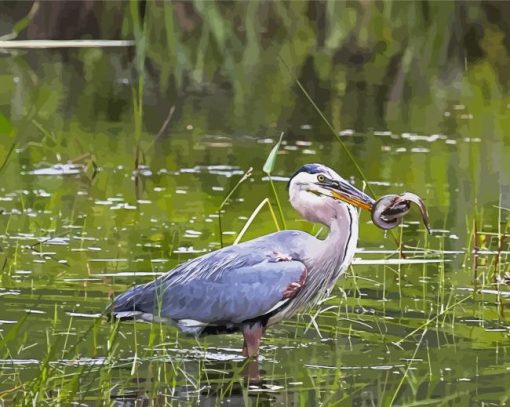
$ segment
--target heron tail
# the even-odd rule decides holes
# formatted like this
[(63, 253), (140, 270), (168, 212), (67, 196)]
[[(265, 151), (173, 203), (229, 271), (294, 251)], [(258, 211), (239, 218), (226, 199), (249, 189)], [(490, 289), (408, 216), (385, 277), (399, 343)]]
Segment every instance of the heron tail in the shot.
[(136, 319), (147, 312), (152, 312), (151, 305), (152, 301), (149, 296), (150, 294), (147, 285), (138, 285), (121, 294), (114, 298), (107, 311), (108, 316), (112, 320), (127, 320)]

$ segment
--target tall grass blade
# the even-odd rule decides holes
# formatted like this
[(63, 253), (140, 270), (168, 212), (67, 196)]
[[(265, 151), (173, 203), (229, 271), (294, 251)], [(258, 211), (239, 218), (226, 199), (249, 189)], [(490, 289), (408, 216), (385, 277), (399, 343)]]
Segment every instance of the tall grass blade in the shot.
[(8, 161), (15, 149), (17, 143), (15, 140), (11, 145), (7, 153), (5, 158), (0, 166), (0, 172), (4, 169), (7, 164)]
[(276, 161), (277, 154), (279, 150), (284, 134), (283, 132), (282, 132), (278, 141), (273, 147), (267, 158), (263, 167), (263, 171), (268, 175), (270, 176), (274, 168)]
[(390, 406), (394, 405), (394, 403), (407, 376), (412, 364), (415, 359), (424, 337), (427, 332), (427, 329), (425, 329), (422, 334), (417, 344), (414, 352), (411, 358), (410, 359), (408, 364), (397, 387), (389, 404)]
[(236, 238), (233, 244), (235, 245), (239, 243), (242, 238), (257, 215), (263, 207), (264, 205), (268, 205), (274, 222), (277, 229), (278, 230), (280, 230), (280, 227), (278, 223), (274, 212), (268, 198), (265, 198), (257, 207), (252, 213), (248, 219), (240, 232)]
[(253, 168), (251, 166), (243, 175), (237, 183), (230, 191), (220, 205), (217, 212), (218, 214), (219, 229), (220, 237), (220, 242), (222, 248), (223, 246), (223, 234), (221, 214), (223, 208), (228, 201), (241, 184), (250, 177), (251, 177)]
[(273, 194), (278, 208), (280, 219), (282, 223), (284, 229), (286, 229), (286, 225), (284, 216), (280, 201), (273, 181), (271, 175), (275, 165), (277, 156), (284, 134), (283, 131), (280, 136), (279, 140), (272, 149), (267, 158), (265, 163), (263, 167), (263, 171), (268, 175)]
[(372, 195), (376, 195), (375, 194), (367, 179), (358, 163), (350, 151), (342, 140), (339, 134), (320, 109), (306, 90), (299, 79), (293, 74), (289, 66), (281, 56), (279, 56), (279, 59), (291, 75), (298, 86), (308, 100), (324, 122), (333, 134), (344, 150), (348, 157), (354, 165), (360, 176), (366, 183), (368, 189)]
[[(346, 154), (353, 164), (358, 172), (361, 178), (365, 183), (367, 188), (372, 196), (376, 196), (375, 192), (369, 183), (364, 173), (352, 154), (345, 144), (341, 139), (340, 135), (329, 121), (322, 112), (306, 90), (299, 79), (293, 75), (292, 71), (288, 65), (280, 55), (279, 59), (286, 68), (289, 73), (294, 79), (296, 83), (300, 89), (319, 115), (326, 125), (331, 131), (344, 150)], [(388, 231), (398, 248), (402, 246), (392, 230)]]
[(28, 14), (22, 18), (17, 22), (13, 25), (12, 32), (6, 35), (0, 36), (0, 40), (12, 40), (18, 37), (19, 34), (29, 26), (33, 19), (33, 18), (37, 13), (39, 9), (40, 3), (36, 1), (33, 4)]

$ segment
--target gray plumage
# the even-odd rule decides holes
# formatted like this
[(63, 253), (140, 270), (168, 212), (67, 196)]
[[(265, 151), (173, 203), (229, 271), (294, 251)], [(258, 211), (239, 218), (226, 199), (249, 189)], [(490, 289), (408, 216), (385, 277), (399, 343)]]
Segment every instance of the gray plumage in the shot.
[[(183, 263), (170, 272), (147, 284), (135, 287), (115, 299), (114, 312), (131, 311), (153, 314), (158, 317), (171, 319), (177, 322), (181, 320), (192, 320), (219, 326), (230, 324), (238, 324), (266, 313), (282, 300), (282, 294), (291, 282), (298, 281), (305, 268), (300, 251), (300, 244), (305, 245), (312, 237), (300, 231), (283, 231), (234, 246), (227, 247)], [(275, 255), (283, 250), (291, 257), (293, 261), (279, 261)], [(294, 242), (293, 248), (284, 243), (287, 239)]]
[[(245, 335), (245, 349), (248, 340), (247, 354), (250, 354), (250, 337), (254, 324), (261, 327), (261, 331), (284, 318), (290, 317), (328, 292), (351, 262), (358, 238), (358, 214), (353, 204), (359, 201), (360, 206), (367, 207), (373, 203), (372, 199), (354, 188), (332, 170), (319, 164), (309, 164), (294, 174), (289, 183), (290, 200), (295, 209), (306, 219), (324, 224), (331, 229), (326, 239), (320, 240), (304, 232), (291, 230), (274, 233), (246, 242), (215, 251), (184, 263), (152, 282), (134, 287), (116, 298), (112, 305), (112, 312), (118, 319), (136, 318), (177, 324), (184, 332), (196, 335), (241, 330)], [(343, 202), (345, 197), (350, 203)]]

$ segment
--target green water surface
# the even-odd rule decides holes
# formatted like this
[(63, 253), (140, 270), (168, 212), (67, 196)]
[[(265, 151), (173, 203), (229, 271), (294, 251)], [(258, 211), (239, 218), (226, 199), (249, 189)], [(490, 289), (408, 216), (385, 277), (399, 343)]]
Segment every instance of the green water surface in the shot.
[[(452, 95), (438, 115), (423, 117), (415, 130), (403, 120), (391, 128), (336, 129), (369, 181), (367, 186), (342, 147), (297, 86), (294, 90), (293, 113), (274, 121), (271, 102), (287, 110), (281, 99), (245, 99), (239, 111), (229, 88), (216, 87), (161, 95), (148, 78), (144, 85), (143, 125), (138, 133), (131, 107), (138, 83), (128, 71), (111, 71), (124, 64), (127, 51), (74, 50), (65, 52), (31, 51), (0, 57), (0, 163), (6, 160), (0, 172), (0, 397), (8, 405), (34, 401), (36, 405), (77, 402), (87, 405), (327, 405), (503, 405), (509, 401), (510, 333), (507, 304), (510, 293), (504, 282), (509, 244), (501, 234), (506, 228), (510, 166), (508, 107), (504, 102), (490, 108), (476, 92)], [(240, 354), (242, 339), (240, 334), (202, 338), (198, 343), (172, 327), (126, 322), (116, 326), (101, 316), (112, 296), (136, 284), (146, 282), (184, 261), (233, 242), (258, 204), (268, 196), (279, 219), (272, 190), (261, 167), (282, 130), (285, 134), (273, 174), (287, 227), (324, 235), (328, 232), (300, 219), (287, 201), (286, 178), (305, 163), (324, 162), (360, 188), (370, 188), (376, 196), (411, 191), (423, 197), (429, 209), (433, 233), (429, 236), (413, 211), (392, 236), (376, 228), (365, 213), (361, 214), (359, 248), (353, 267), (340, 279), (331, 297), (312, 309), (269, 330), (263, 341), (258, 366), (247, 366)], [(242, 241), (277, 230), (267, 205), (258, 213)], [(224, 198), (251, 166), (253, 171), (222, 208), (220, 233), (218, 210)], [(154, 139), (172, 105), (176, 111), (160, 137)], [(402, 239), (405, 258), (400, 257), (397, 243)], [(261, 381), (248, 383), (255, 374)]]

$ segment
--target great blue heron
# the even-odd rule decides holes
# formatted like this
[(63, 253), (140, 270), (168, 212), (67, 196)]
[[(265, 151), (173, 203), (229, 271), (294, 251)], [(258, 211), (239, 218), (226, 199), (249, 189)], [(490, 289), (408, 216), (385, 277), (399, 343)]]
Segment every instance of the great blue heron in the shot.
[[(250, 357), (257, 356), (262, 335), (267, 327), (292, 316), (327, 293), (351, 263), (358, 239), (358, 208), (371, 210), (375, 203), (373, 199), (353, 186), (330, 168), (320, 164), (308, 164), (299, 169), (290, 179), (288, 186), (291, 204), (305, 219), (327, 226), (330, 232), (323, 241), (303, 231), (287, 230), (274, 233), (236, 245), (224, 248), (183, 263), (150, 283), (136, 286), (115, 298), (112, 307), (112, 314), (120, 319), (138, 319), (176, 324), (183, 332), (197, 336), (242, 331), (244, 338), (243, 354)], [(394, 214), (400, 215), (408, 210), (409, 205), (400, 208), (393, 208)], [(395, 220), (390, 215), (388, 219), (378, 218), (379, 226)]]

